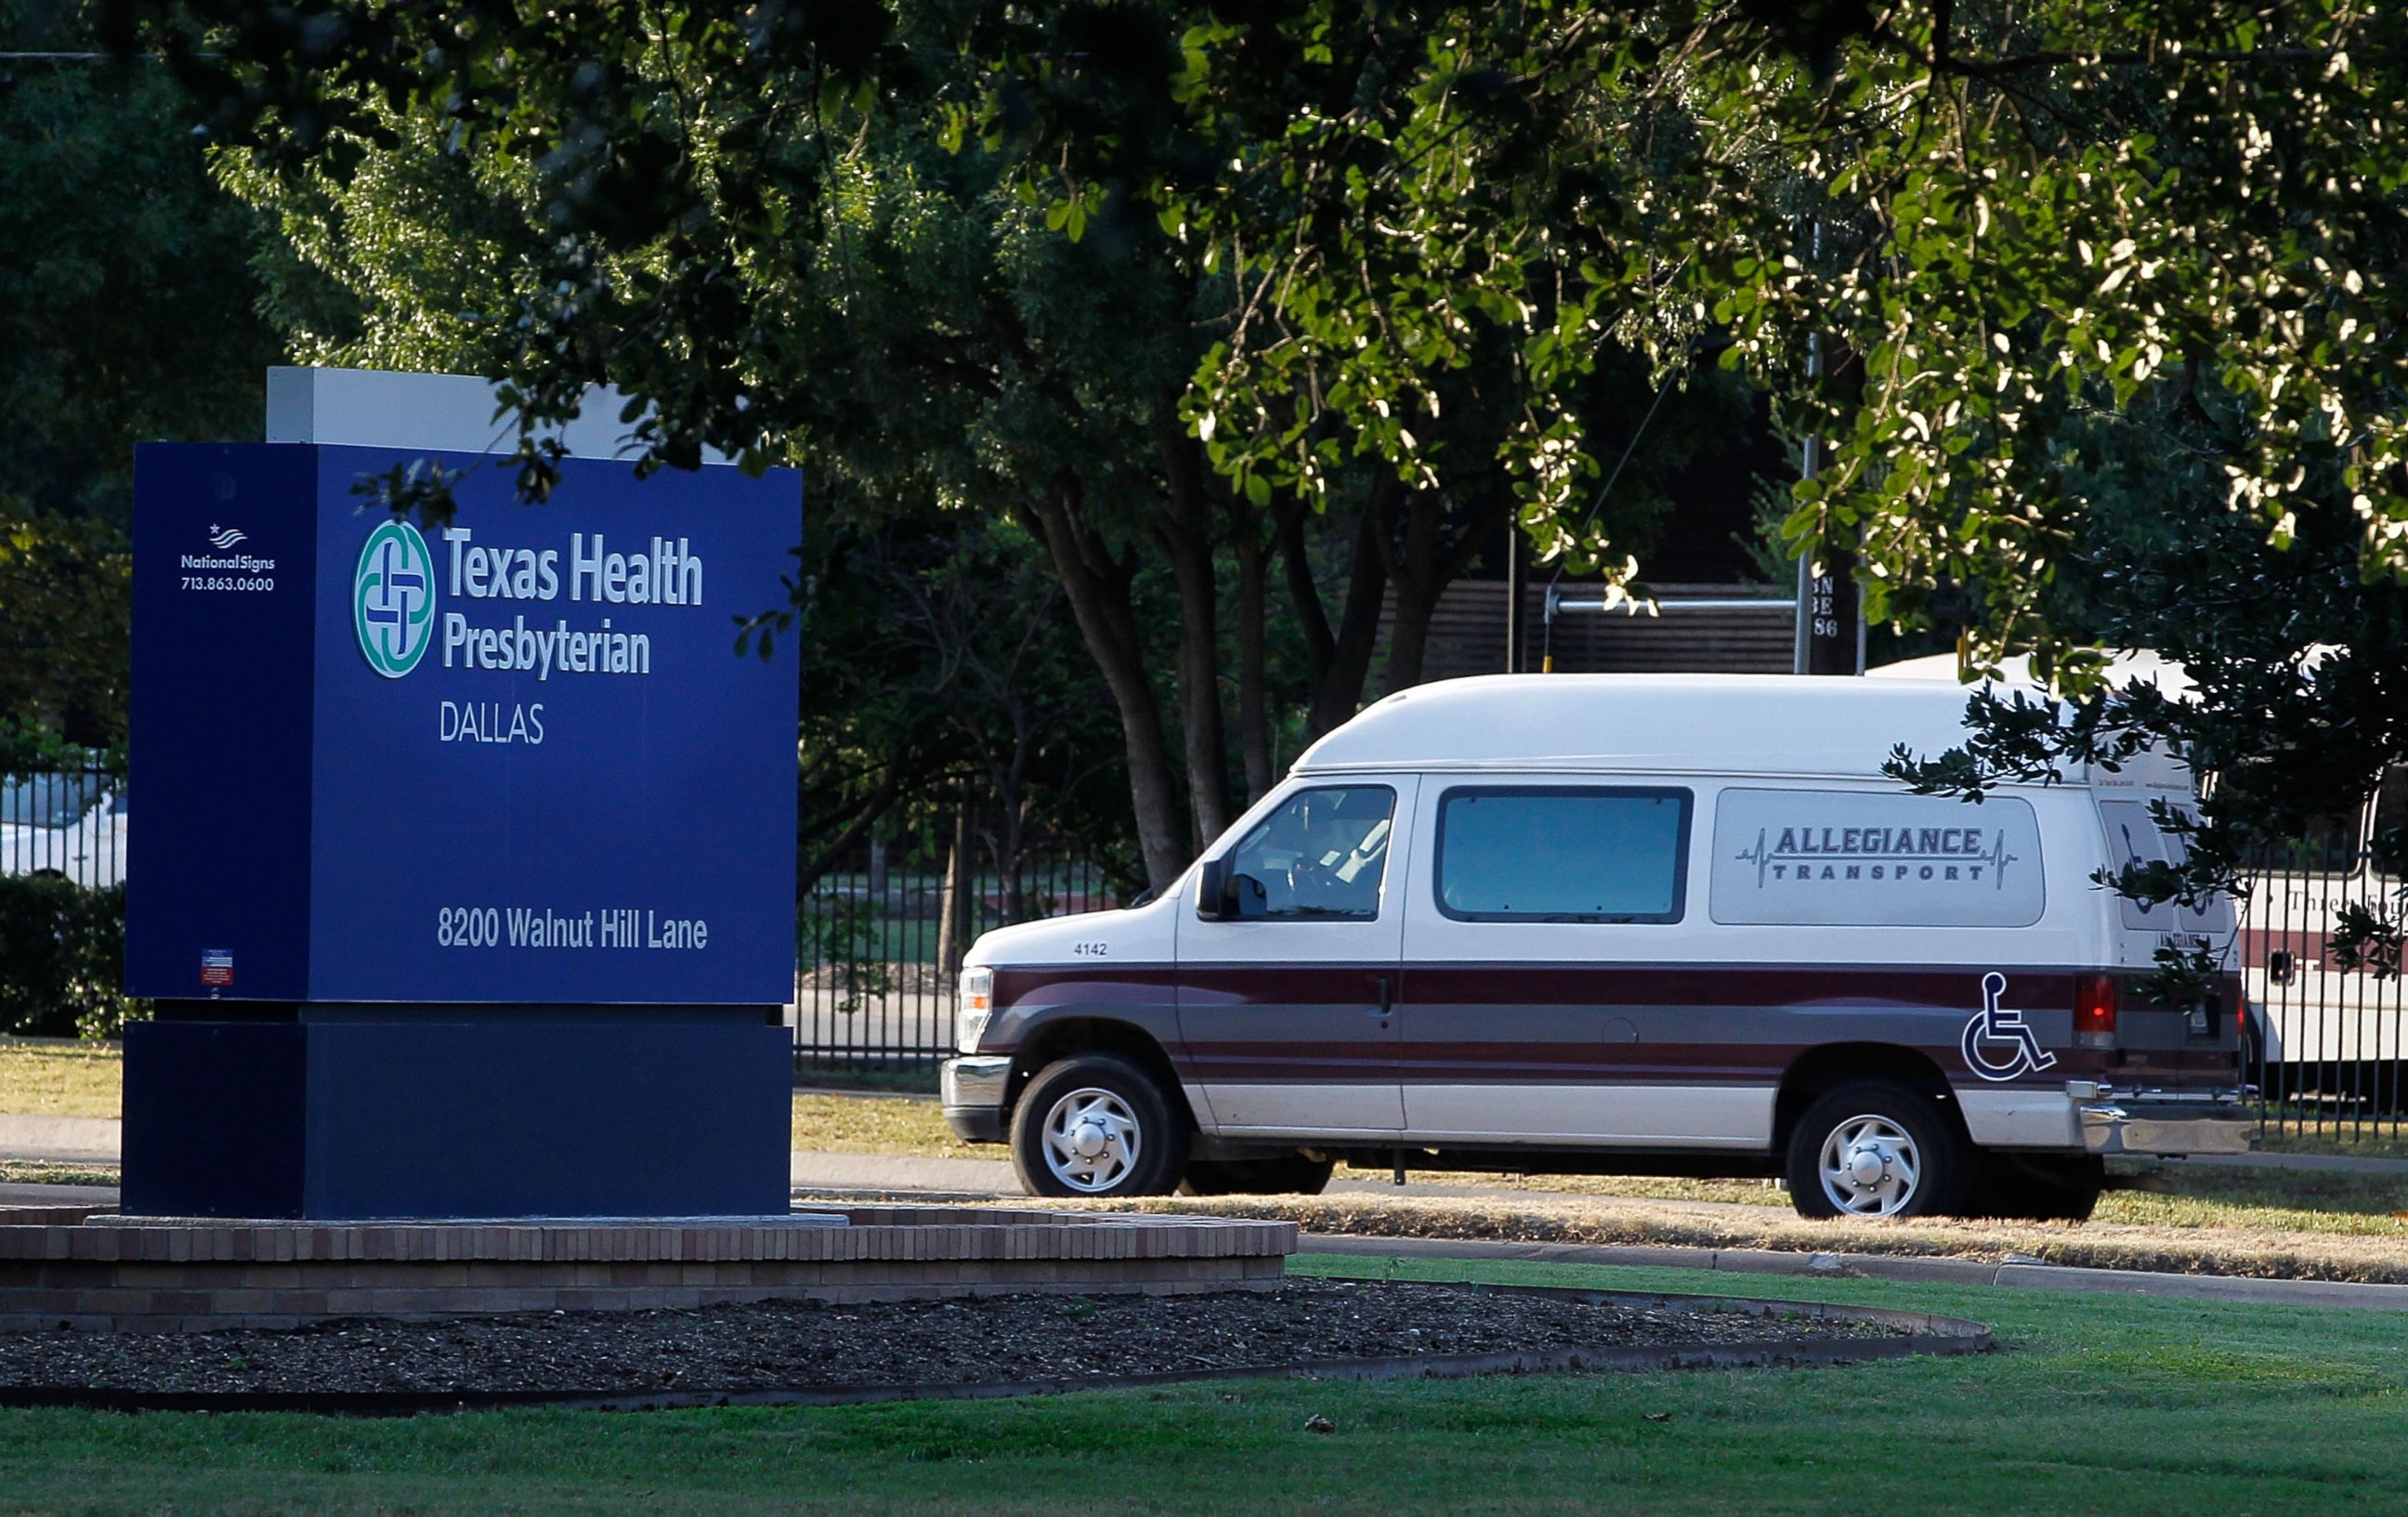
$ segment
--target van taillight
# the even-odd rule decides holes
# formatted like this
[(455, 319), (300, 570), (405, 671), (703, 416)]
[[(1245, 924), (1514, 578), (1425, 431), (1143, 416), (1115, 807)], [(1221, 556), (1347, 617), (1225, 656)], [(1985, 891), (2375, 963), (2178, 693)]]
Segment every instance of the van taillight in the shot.
[(2078, 977), (2075, 982), (2074, 1013), (2073, 1023), (2077, 1044), (2091, 1047), (2112, 1047), (2116, 1026), (2117, 997), (2114, 979), (2107, 975)]

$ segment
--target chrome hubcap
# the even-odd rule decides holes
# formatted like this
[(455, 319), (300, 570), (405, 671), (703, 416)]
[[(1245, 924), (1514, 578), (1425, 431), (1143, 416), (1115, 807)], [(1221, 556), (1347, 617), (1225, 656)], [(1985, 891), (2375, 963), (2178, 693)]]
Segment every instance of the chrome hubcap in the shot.
[(1117, 1094), (1101, 1088), (1086, 1087), (1065, 1094), (1049, 1109), (1042, 1128), (1044, 1158), (1054, 1177), (1075, 1191), (1093, 1193), (1106, 1192), (1123, 1180), (1138, 1161), (1142, 1150), (1142, 1138), (1135, 1112)]
[(1880, 1115), (1858, 1115), (1836, 1124), (1822, 1146), (1819, 1168), (1826, 1197), (1843, 1214), (1871, 1216), (1891, 1215), (1911, 1203), (1918, 1191), (1922, 1159), (1913, 1137), (1898, 1123)]

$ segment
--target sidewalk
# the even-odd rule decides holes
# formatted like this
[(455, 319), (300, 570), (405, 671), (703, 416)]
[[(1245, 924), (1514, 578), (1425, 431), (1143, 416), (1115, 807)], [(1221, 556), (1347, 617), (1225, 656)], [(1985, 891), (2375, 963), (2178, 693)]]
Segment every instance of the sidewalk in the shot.
[(959, 1195), (1015, 1196), (1023, 1194), (1010, 1164), (1006, 1161), (855, 1153), (834, 1153), (796, 1151), (790, 1155), (790, 1179), (794, 1189), (855, 1192), (929, 1191)]
[(116, 1165), (121, 1159), (121, 1123), (111, 1119), (0, 1115), (0, 1159)]

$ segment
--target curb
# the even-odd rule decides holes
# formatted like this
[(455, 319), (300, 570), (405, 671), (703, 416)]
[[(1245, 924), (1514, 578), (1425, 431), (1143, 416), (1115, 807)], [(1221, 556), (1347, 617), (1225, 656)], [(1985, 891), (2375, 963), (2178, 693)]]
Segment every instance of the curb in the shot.
[(2088, 1268), (2014, 1259), (2000, 1263), (1964, 1259), (1646, 1245), (1593, 1245), (1388, 1238), (1306, 1233), (1297, 1252), (1379, 1258), (1502, 1259), (1641, 1267), (1668, 1267), (1742, 1274), (1852, 1278), (2147, 1296), (2171, 1299), (2408, 1311), (2408, 1284), (2267, 1279)]

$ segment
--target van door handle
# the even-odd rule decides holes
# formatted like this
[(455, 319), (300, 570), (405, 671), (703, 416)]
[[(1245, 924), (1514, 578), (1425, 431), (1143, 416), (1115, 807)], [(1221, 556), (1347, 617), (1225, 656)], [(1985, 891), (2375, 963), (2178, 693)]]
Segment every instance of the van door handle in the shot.
[(1378, 1007), (1370, 1014), (1384, 1018), (1390, 1015), (1393, 1002), (1392, 997), (1392, 979), (1388, 977), (1381, 977), (1378, 980)]

